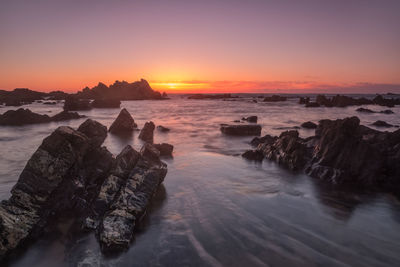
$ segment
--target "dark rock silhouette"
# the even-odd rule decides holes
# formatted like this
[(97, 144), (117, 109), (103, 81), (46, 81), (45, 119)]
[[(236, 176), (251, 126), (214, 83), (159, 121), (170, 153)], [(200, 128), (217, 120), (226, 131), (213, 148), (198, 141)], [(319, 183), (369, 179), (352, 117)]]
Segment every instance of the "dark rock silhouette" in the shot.
[(311, 107), (320, 107), (321, 105), (319, 103), (315, 102), (309, 102), (305, 104), (305, 107), (308, 107), (306, 108)]
[(221, 132), (228, 135), (232, 135), (243, 136), (252, 135), (259, 136), (261, 133), (261, 125), (255, 124), (238, 125), (234, 125), (222, 124), (220, 128)]
[(299, 104), (308, 104), (310, 102), (310, 98), (308, 97), (300, 97), (299, 100)]
[(259, 144), (264, 143), (268, 143), (266, 142), (270, 143), (275, 141), (278, 137), (276, 137), (266, 134), (268, 135), (266, 135), (262, 137), (254, 137), (250, 143), (252, 144), (250, 145), (257, 147)]
[(368, 188), (395, 191), (400, 188), (400, 167), (398, 163), (400, 159), (400, 130), (393, 132), (380, 132), (359, 124), (360, 122), (357, 116), (345, 119), (331, 120), (320, 120), (314, 136), (304, 139), (299, 137), (297, 131), (291, 131), (283, 132), (279, 137), (271, 138), (266, 138), (258, 145), (256, 150), (263, 153), (264, 157), (273, 160), (286, 167), (293, 170), (303, 170), (311, 176), (325, 180), (335, 184), (354, 184)]
[(41, 123), (46, 123), (54, 121), (61, 121), (74, 119), (78, 119), (84, 117), (75, 112), (71, 112), (63, 111), (51, 117), (47, 115), (38, 114), (31, 111), (32, 110), (26, 109), (21, 108), (17, 110), (10, 110), (5, 112), (4, 114), (0, 115), (0, 125), (16, 126)]
[(91, 104), (93, 108), (120, 108), (121, 102), (120, 100), (116, 99), (95, 99)]
[(149, 144), (144, 145), (140, 153), (129, 146), (125, 147), (115, 159), (105, 147), (100, 147), (107, 134), (106, 127), (95, 121), (87, 120), (76, 130), (69, 127), (62, 126), (58, 128), (49, 136), (45, 138), (39, 148), (32, 156), (22, 172), (18, 181), (11, 191), (12, 197), (0, 203), (0, 259), (4, 259), (12, 251), (41, 235), (50, 220), (63, 220), (66, 214), (71, 214), (78, 222), (82, 221), (86, 229), (95, 229), (103, 252), (118, 251), (127, 247), (133, 239), (135, 223), (145, 214), (149, 203), (167, 173), (167, 165), (158, 159), (159, 151)]
[(247, 117), (243, 117), (242, 120), (245, 121), (255, 123), (257, 123), (258, 117), (256, 116), (251, 116)]
[(328, 98), (324, 95), (317, 95), (315, 102), (300, 101), (299, 103), (302, 104), (304, 103), (306, 107), (316, 107), (320, 106), (331, 107), (338, 107), (357, 106), (361, 105), (374, 104), (382, 106), (393, 107), (396, 105), (400, 105), (400, 98), (385, 98), (379, 94), (372, 100), (364, 98), (353, 98), (348, 96), (340, 95), (333, 96), (332, 98)]
[(153, 143), (154, 133), (155, 126), (153, 122), (151, 120), (150, 122), (146, 122), (139, 135), (139, 139), (143, 140), (144, 141), (149, 143)]
[(234, 98), (238, 98), (238, 96), (233, 96), (230, 94), (198, 94), (194, 94), (189, 96), (188, 95), (188, 99), (194, 99), (198, 100), (207, 99), (223, 99)]
[(17, 88), (12, 91), (10, 91), (0, 90), (0, 104), (3, 103), (7, 106), (20, 106), (24, 104), (29, 104), (35, 101), (35, 100), (39, 100), (46, 96), (46, 93), (38, 92), (25, 88)]
[(280, 102), (288, 100), (286, 99), (288, 98), (283, 96), (277, 95), (271, 95), (273, 96), (265, 97), (263, 101), (266, 102)]
[(115, 81), (113, 85), (107, 86), (101, 82), (96, 86), (92, 88), (87, 87), (82, 90), (76, 94), (76, 97), (82, 99), (105, 99), (128, 100), (134, 100), (157, 99), (164, 99), (160, 92), (154, 91), (146, 80), (140, 79), (142, 80), (131, 83), (124, 81)]
[(117, 118), (116, 119), (112, 124), (109, 129), (110, 132), (115, 134), (122, 133), (132, 132), (136, 127), (137, 129), (137, 125), (134, 121), (134, 120), (128, 111), (124, 108), (120, 112)]
[(257, 150), (248, 150), (242, 154), (242, 157), (246, 158), (246, 159), (258, 161), (262, 161), (264, 157), (263, 153)]
[(89, 100), (85, 99), (79, 99), (75, 97), (71, 97), (70, 95), (65, 101), (64, 106), (64, 110), (69, 111), (77, 111), (88, 110), (92, 109), (92, 106)]
[(317, 128), (317, 124), (314, 123), (310, 121), (308, 121), (303, 123), (302, 122), (301, 127), (308, 129), (313, 129)]
[(375, 113), (390, 114), (394, 114), (394, 112), (393, 111), (389, 109), (380, 111), (376, 112), (378, 111), (374, 111), (370, 109), (364, 108), (359, 108), (355, 111), (365, 113)]

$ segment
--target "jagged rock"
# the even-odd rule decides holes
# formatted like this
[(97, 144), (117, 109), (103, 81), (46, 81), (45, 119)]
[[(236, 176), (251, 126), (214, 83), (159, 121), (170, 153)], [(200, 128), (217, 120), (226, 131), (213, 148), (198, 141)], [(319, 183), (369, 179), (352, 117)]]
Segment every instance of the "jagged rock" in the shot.
[(52, 119), (47, 115), (43, 115), (35, 113), (27, 109), (19, 108), (21, 109), (15, 110), (10, 110), (5, 112), (4, 114), (0, 115), (0, 125), (9, 125), (13, 126), (29, 124), (43, 123), (48, 122)]
[(248, 150), (242, 154), (242, 158), (243, 157), (250, 160), (261, 161), (263, 160), (264, 156), (262, 152), (257, 150)]
[(317, 95), (315, 103), (311, 102), (307, 103), (305, 100), (306, 107), (317, 107), (317, 103), (319, 106), (332, 107), (344, 107), (357, 105), (361, 105), (374, 104), (384, 106), (393, 107), (396, 105), (400, 105), (400, 98), (393, 98), (389, 99), (389, 98), (385, 99), (380, 95), (378, 95), (372, 100), (364, 98), (353, 98), (348, 96), (340, 95), (333, 96), (332, 98), (328, 98), (324, 95)]
[(155, 126), (153, 122), (151, 120), (150, 122), (146, 122), (139, 135), (139, 139), (140, 139), (144, 141), (149, 143), (153, 143), (153, 138)]
[(277, 102), (286, 101), (287, 99), (287, 97), (285, 97), (278, 95), (271, 95), (273, 96), (265, 97), (263, 101), (266, 102)]
[(106, 253), (115, 251), (119, 251), (127, 248), (133, 239), (135, 226), (145, 213), (152, 197), (161, 183), (162, 183), (167, 172), (166, 164), (161, 162), (157, 156), (156, 149), (149, 144), (145, 144), (141, 151), (140, 157), (134, 167), (129, 173), (124, 184), (123, 184), (110, 207), (104, 216), (99, 227), (99, 240), (102, 251)]
[(279, 137), (274, 137), (270, 135), (266, 134), (268, 135), (266, 135), (262, 137), (254, 137), (251, 142), (251, 145), (256, 147), (260, 144), (263, 143), (267, 143), (265, 142), (269, 143), (273, 142)]
[(6, 106), (20, 106), (25, 104), (29, 104), (35, 101), (35, 100), (39, 100), (46, 96), (46, 93), (41, 92), (37, 92), (26, 88), (17, 88), (12, 91), (10, 91), (0, 90), (0, 103), (5, 103)]
[(173, 145), (166, 143), (163, 143), (159, 144), (154, 144), (154, 147), (160, 152), (160, 156), (172, 156), (173, 148), (174, 148)]
[(317, 124), (314, 123), (310, 121), (308, 121), (303, 123), (302, 122), (301, 127), (308, 129), (313, 129), (317, 128)]
[(128, 111), (124, 108), (120, 112), (118, 116), (114, 122), (112, 124), (109, 129), (110, 132), (116, 134), (121, 133), (132, 132), (136, 127), (137, 129), (137, 125), (134, 121), (134, 120)]
[(291, 131), (283, 132), (279, 137), (267, 138), (257, 146), (257, 151), (262, 152), (265, 157), (294, 170), (300, 170), (304, 169), (307, 174), (336, 184), (351, 183), (374, 189), (381, 189), (396, 192), (400, 189), (400, 166), (397, 162), (400, 158), (400, 130), (393, 132), (380, 132), (359, 124), (360, 120), (356, 117), (335, 120), (321, 120), (318, 125), (314, 136), (304, 139), (300, 138), (297, 131)]
[(256, 116), (251, 116), (247, 117), (243, 117), (242, 120), (245, 121), (255, 123), (257, 123), (258, 117)]
[(86, 116), (82, 115), (81, 115), (76, 112), (73, 112), (63, 111), (51, 117), (51, 121), (60, 121), (76, 119), (84, 118)]
[(107, 127), (96, 121), (89, 119), (86, 120), (86, 121), (79, 126), (78, 131), (84, 133), (87, 137), (91, 138), (89, 142), (95, 146), (100, 146), (104, 141), (107, 136)]
[(158, 125), (157, 128), (160, 132), (169, 132), (170, 130), (170, 129), (161, 125)]
[(381, 120), (378, 120), (373, 123), (371, 124), (377, 127), (393, 127), (393, 125)]
[(70, 111), (88, 110), (92, 109), (92, 107), (90, 101), (86, 99), (80, 99), (73, 97), (69, 97), (65, 100), (63, 110)]
[(158, 156), (160, 152), (150, 144), (145, 144), (140, 153), (127, 145), (115, 160), (105, 147), (100, 147), (106, 136), (107, 132), (106, 127), (95, 121), (88, 119), (77, 130), (63, 126), (58, 128), (48, 137), (44, 139), (41, 145), (28, 162), (12, 191), (10, 199), (0, 203), (0, 260), (7, 256), (11, 251), (41, 234), (47, 223), (51, 219), (62, 220), (68, 213), (75, 219), (82, 222), (85, 229), (96, 229), (101, 247), (104, 252), (126, 248), (129, 244), (133, 237), (135, 223), (143, 216), (152, 197), (165, 177), (167, 172), (166, 164), (161, 161)]
[(111, 98), (109, 99), (96, 99), (91, 103), (93, 108), (120, 108), (121, 102), (120, 100)]
[(221, 132), (228, 135), (232, 135), (243, 136), (252, 135), (259, 136), (261, 133), (261, 125), (256, 124), (242, 125), (234, 125), (222, 124), (220, 128)]

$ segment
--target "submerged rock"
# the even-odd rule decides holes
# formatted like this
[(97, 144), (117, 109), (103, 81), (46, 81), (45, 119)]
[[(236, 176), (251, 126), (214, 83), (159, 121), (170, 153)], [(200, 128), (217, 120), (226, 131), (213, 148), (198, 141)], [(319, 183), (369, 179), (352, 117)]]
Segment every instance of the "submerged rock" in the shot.
[(398, 162), (400, 158), (400, 130), (393, 132), (380, 132), (359, 124), (360, 120), (356, 117), (346, 118), (347, 119), (329, 120), (320, 120), (314, 136), (304, 139), (299, 137), (297, 131), (291, 131), (283, 132), (279, 137), (267, 138), (258, 144), (257, 151), (261, 152), (265, 157), (293, 170), (303, 170), (311, 176), (326, 180), (336, 184), (351, 183), (375, 189), (382, 189), (390, 191), (400, 190), (400, 166)]
[(121, 133), (132, 132), (136, 127), (137, 129), (137, 125), (134, 121), (134, 120), (128, 111), (124, 108), (120, 112), (118, 116), (114, 122), (112, 124), (109, 129), (110, 132), (116, 134)]
[(395, 113), (393, 111), (389, 109), (380, 111), (376, 112), (378, 111), (374, 111), (366, 108), (359, 108), (355, 111), (366, 113), (378, 113), (387, 114), (391, 114)]
[(153, 122), (151, 120), (150, 122), (146, 122), (139, 135), (139, 139), (143, 140), (144, 141), (149, 143), (153, 143), (154, 133), (155, 126)]
[(167, 166), (157, 156), (160, 152), (153, 147), (142, 149), (141, 154), (127, 145), (115, 160), (105, 147), (100, 147), (107, 134), (107, 128), (94, 120), (87, 120), (76, 130), (69, 127), (61, 126), (45, 139), (38, 149), (32, 156), (22, 172), (18, 181), (11, 191), (12, 197), (0, 204), (0, 260), (7, 256), (10, 252), (40, 235), (50, 219), (62, 220), (67, 213), (77, 220), (82, 220), (84, 227), (96, 230), (103, 251), (119, 250), (128, 246), (133, 237), (135, 223), (144, 215), (149, 202), (167, 173)]
[(393, 125), (381, 120), (378, 120), (373, 123), (371, 124), (377, 127), (393, 127)]
[(54, 121), (61, 121), (74, 119), (78, 119), (84, 117), (84, 116), (77, 114), (79, 113), (63, 111), (51, 117), (44, 115), (32, 112), (31, 110), (21, 108), (17, 110), (10, 110), (1, 115), (0, 116), (0, 125), (14, 126), (18, 126), (30, 124), (46, 123)]
[(252, 135), (259, 136), (261, 133), (261, 125), (256, 124), (240, 125), (234, 125), (222, 124), (220, 128), (221, 132), (228, 135), (245, 136)]
[(256, 116), (251, 116), (247, 117), (243, 117), (242, 120), (245, 121), (255, 123), (257, 123), (258, 117)]
[(257, 150), (248, 150), (242, 154), (242, 157), (246, 158), (246, 159), (258, 161), (262, 161), (264, 157), (263, 153)]
[(301, 127), (308, 129), (313, 129), (317, 128), (317, 124), (314, 123), (310, 121), (308, 121), (303, 123), (302, 122)]
[(170, 130), (170, 129), (161, 125), (158, 125), (157, 128), (158, 131), (163, 132), (169, 132)]
[(81, 115), (76, 112), (73, 112), (63, 111), (51, 117), (51, 121), (62, 121), (76, 119), (84, 118), (86, 116), (82, 115)]

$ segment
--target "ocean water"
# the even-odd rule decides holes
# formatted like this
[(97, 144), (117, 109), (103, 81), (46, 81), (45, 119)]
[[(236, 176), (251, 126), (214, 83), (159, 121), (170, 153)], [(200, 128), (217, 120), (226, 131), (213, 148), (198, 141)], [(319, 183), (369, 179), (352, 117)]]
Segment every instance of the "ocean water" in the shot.
[[(239, 155), (250, 147), (249, 143), (252, 137), (230, 137), (222, 135), (219, 130), (219, 124), (228, 123), (246, 116), (257, 115), (263, 128), (262, 134), (278, 134), (288, 127), (299, 126), (302, 122), (358, 116), (366, 126), (377, 120), (384, 120), (392, 124), (400, 125), (400, 107), (391, 108), (396, 114), (365, 114), (356, 112), (357, 107), (337, 108), (306, 108), (298, 104), (295, 97), (285, 102), (271, 103), (252, 103), (249, 94), (246, 98), (235, 101), (209, 100), (189, 100), (177, 95), (166, 101), (125, 101), (121, 106), (127, 108), (140, 127), (148, 120), (171, 129), (169, 133), (155, 132), (155, 143), (166, 142), (174, 145), (174, 158), (164, 160), (168, 165), (168, 174), (151, 206), (147, 216), (141, 223), (131, 246), (126, 252), (110, 257), (101, 255), (94, 233), (75, 235), (72, 230), (72, 220), (60, 223), (52, 228), (9, 263), (12, 266), (279, 266), (397, 266), (400, 262), (400, 200), (390, 194), (361, 192), (336, 188), (300, 173), (294, 173), (266, 160), (261, 163), (249, 162)], [(7, 199), (27, 161), (41, 143), (55, 128), (64, 124), (77, 128), (85, 119), (71, 121), (15, 127), (0, 127), (0, 200)], [(128, 144), (139, 150), (142, 144), (138, 137), (139, 131), (123, 139), (109, 134), (104, 144), (114, 155), (118, 154)], [(109, 126), (119, 113), (119, 109), (96, 109), (80, 113)], [(53, 115), (62, 110), (62, 103), (52, 106), (35, 103), (23, 107), (39, 113)], [(313, 130), (299, 129), (300, 135), (304, 137), (313, 135)], [(379, 111), (387, 108), (376, 106), (362, 106)], [(13, 108), (0, 106), (0, 113)], [(398, 128), (380, 129), (392, 131)]]

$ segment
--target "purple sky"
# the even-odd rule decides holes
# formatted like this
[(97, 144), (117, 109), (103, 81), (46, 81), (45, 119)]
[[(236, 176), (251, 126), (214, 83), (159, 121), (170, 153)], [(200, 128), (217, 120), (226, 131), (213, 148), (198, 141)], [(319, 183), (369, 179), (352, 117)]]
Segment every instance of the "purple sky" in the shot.
[[(362, 83), (391, 85), (392, 91), (400, 91), (400, 56), (400, 1), (336, 0), (231, 1), (106, 1), (96, 0), (66, 1), (0, 0), (0, 88), (27, 87), (40, 90), (77, 90), (87, 85), (91, 86), (100, 81), (110, 83), (116, 79), (132, 81), (143, 77), (161, 88), (173, 90), (211, 90), (215, 84), (228, 86), (235, 84), (236, 88), (222, 88), (229, 91), (257, 91), (261, 89), (278, 89), (279, 85), (286, 84), (285, 89), (311, 89), (326, 85), (330, 88), (357, 88), (358, 93), (364, 90), (354, 85)], [(306, 88), (299, 88), (298, 84), (307, 84)]]

